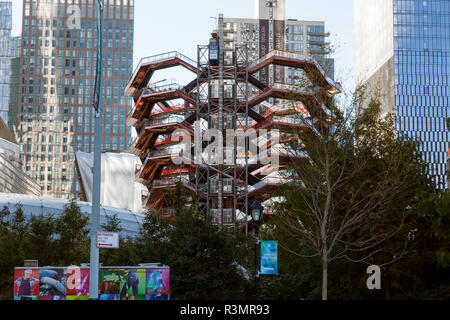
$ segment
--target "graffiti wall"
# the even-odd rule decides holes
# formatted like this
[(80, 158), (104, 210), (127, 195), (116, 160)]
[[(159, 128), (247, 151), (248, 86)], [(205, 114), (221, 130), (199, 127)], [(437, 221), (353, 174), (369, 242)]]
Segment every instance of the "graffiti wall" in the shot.
[[(15, 300), (89, 300), (89, 268), (67, 267), (63, 268), (16, 268), (15, 273), (14, 292)], [(169, 300), (170, 269), (168, 267), (156, 268), (147, 268), (125, 267), (120, 268), (112, 267), (100, 268), (99, 275), (99, 300)]]

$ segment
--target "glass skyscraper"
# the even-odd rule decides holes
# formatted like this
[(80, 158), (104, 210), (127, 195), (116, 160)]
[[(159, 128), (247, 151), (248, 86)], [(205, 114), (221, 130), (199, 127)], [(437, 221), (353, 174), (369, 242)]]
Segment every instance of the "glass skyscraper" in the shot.
[(394, 64), (396, 100), (396, 109), (398, 130), (418, 139), (423, 142), (422, 147), (426, 160), (430, 165), (431, 174), (438, 176), (440, 185), (445, 183), (445, 168), (447, 151), (450, 147), (450, 123), (446, 120), (450, 118), (450, 106), (449, 102), (450, 92), (450, 0), (403, 1), (397, 0), (394, 4)]
[(0, 116), (7, 125), (8, 123), (9, 95), (10, 69), (11, 53), (10, 48), (12, 24), (12, 5), (11, 1), (0, 1)]
[[(92, 103), (94, 84), (97, 40), (96, 27), (96, 0), (23, 0), (23, 10), (20, 84), (20, 94), (18, 132), (25, 171), (39, 182), (43, 194), (60, 198), (68, 198), (78, 194), (80, 190), (76, 176), (74, 161), (76, 151), (92, 152), (94, 141), (94, 117)], [(105, 96), (103, 150), (127, 150), (131, 137), (130, 130), (126, 124), (126, 117), (130, 103), (123, 95), (127, 81), (132, 75), (133, 58), (134, 0), (105, 0), (104, 92)]]
[[(450, 145), (450, 0), (355, 0), (355, 64), (356, 78), (359, 83), (367, 83), (371, 89), (376, 87), (382, 95), (386, 112), (394, 109), (397, 119), (397, 131), (422, 142), (421, 148), (425, 160), (429, 165), (431, 175), (436, 176), (436, 181), (442, 188), (446, 186), (446, 159)], [(365, 55), (372, 55), (372, 60), (365, 59)], [(369, 14), (380, 19), (367, 18)]]
[(12, 37), (10, 41), (10, 69), (9, 92), (9, 98), (8, 121), (8, 125), (16, 140), (19, 141), (17, 129), (18, 127), (19, 103), (20, 99), (20, 73), (21, 69), (20, 65), (21, 57), (20, 59), (21, 47), (21, 37)]

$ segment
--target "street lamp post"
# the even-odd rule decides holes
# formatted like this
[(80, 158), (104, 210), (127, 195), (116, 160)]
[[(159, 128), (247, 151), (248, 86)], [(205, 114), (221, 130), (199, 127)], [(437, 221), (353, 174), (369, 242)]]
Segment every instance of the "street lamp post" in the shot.
[(98, 35), (97, 52), (96, 73), (95, 78), (94, 99), (93, 104), (95, 115), (95, 130), (94, 153), (93, 176), (92, 207), (91, 223), (90, 260), (90, 271), (89, 296), (90, 300), (98, 300), (99, 255), (99, 249), (97, 246), (97, 233), (100, 228), (101, 174), (101, 149), (103, 137), (103, 104), (104, 100), (103, 81), (103, 42), (104, 20), (103, 14), (104, 10), (104, 0), (97, 0), (97, 31)]
[(250, 208), (251, 212), (251, 216), (255, 227), (255, 296), (257, 301), (259, 298), (259, 290), (258, 285), (259, 275), (259, 271), (258, 250), (260, 241), (259, 240), (259, 230), (260, 224), (262, 220), (264, 212), (264, 208), (259, 201), (255, 200), (257, 201), (253, 202)]

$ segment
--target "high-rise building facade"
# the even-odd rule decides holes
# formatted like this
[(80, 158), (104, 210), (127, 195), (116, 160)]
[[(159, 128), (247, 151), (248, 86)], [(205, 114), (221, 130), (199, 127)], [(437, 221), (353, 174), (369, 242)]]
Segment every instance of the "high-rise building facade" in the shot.
[(381, 95), (385, 112), (395, 111), (397, 132), (419, 140), (425, 161), (430, 165), (430, 175), (436, 177), (436, 182), (443, 188), (446, 184), (446, 157), (450, 142), (450, 0), (356, 0), (354, 4), (355, 28), (355, 71), (357, 84), (364, 84)]
[(8, 126), (10, 130), (13, 134), (16, 140), (19, 141), (18, 132), (18, 125), (20, 94), (20, 74), (21, 68), (20, 64), (21, 58), (20, 59), (21, 47), (21, 37), (12, 37), (10, 41), (10, 66), (9, 95), (8, 122)]
[(8, 123), (9, 95), (10, 70), (11, 52), (10, 45), (11, 47), (12, 14), (12, 1), (0, 1), (0, 116), (7, 125)]
[[(19, 126), (18, 131), (25, 171), (40, 183), (43, 194), (61, 198), (76, 196), (80, 188), (74, 167), (75, 151), (92, 152), (94, 141), (94, 114), (92, 105), (95, 73), (97, 40), (96, 23), (97, 12), (95, 0), (23, 0), (23, 9), (20, 84)], [(127, 150), (131, 135), (125, 120), (130, 103), (123, 95), (127, 81), (132, 73), (134, 21), (134, 0), (105, 0), (104, 67), (104, 92), (105, 96), (104, 117), (103, 150)]]
[[(249, 51), (249, 60), (254, 61), (264, 56), (269, 52), (273, 50), (279, 50), (313, 55), (326, 70), (330, 77), (334, 79), (334, 60), (329, 58), (330, 51), (327, 39), (330, 35), (325, 29), (325, 23), (321, 21), (303, 21), (292, 19), (286, 20), (286, 0), (255, 0), (255, 15), (254, 19), (231, 18), (224, 18), (225, 29), (235, 31), (232, 33), (227, 33), (227, 46), (232, 46), (233, 43), (240, 44), (247, 44)], [(258, 76), (261, 81), (265, 83), (295, 83), (301, 72), (298, 69), (286, 67), (277, 66), (275, 67), (268, 67), (260, 71)]]

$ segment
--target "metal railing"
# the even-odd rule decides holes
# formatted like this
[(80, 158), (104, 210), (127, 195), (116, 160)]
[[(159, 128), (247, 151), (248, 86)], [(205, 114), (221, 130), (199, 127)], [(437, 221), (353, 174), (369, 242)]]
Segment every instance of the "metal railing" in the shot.
[(185, 176), (178, 176), (178, 177), (163, 179), (165, 180), (157, 180), (153, 181), (152, 187), (169, 186), (178, 184), (176, 183), (178, 182), (185, 183), (189, 183), (189, 177)]
[(133, 115), (136, 109), (136, 105), (135, 103), (129, 112), (128, 112), (127, 116), (127, 120), (132, 118)]
[(167, 156), (171, 156), (173, 154), (166, 152), (168, 151), (160, 150), (158, 151), (152, 151), (148, 153), (146, 162), (150, 160), (149, 159), (157, 157)]
[(170, 107), (163, 109), (151, 111), (153, 112), (151, 114), (152, 116), (164, 113), (174, 112), (187, 110), (192, 109), (196, 108), (195, 107), (191, 105), (186, 105), (182, 104), (184, 105), (178, 105)]
[(310, 36), (314, 36), (329, 37), (330, 35), (330, 33), (328, 32), (321, 32), (309, 31), (306, 33)]
[(162, 150), (150, 151), (147, 156), (147, 160), (151, 159), (152, 158), (167, 156), (181, 156), (181, 149), (179, 150)]
[(317, 63), (316, 59), (312, 56), (307, 54), (301, 53), (295, 53), (286, 51), (278, 50), (272, 50), (265, 55), (256, 60), (255, 60), (249, 65), (249, 69), (251, 69), (256, 66), (269, 59), (272, 57), (277, 56), (295, 59), (300, 60), (305, 60), (310, 62)]
[(171, 144), (181, 143), (182, 141), (182, 137), (179, 137), (179, 139), (175, 139), (169, 138), (155, 142), (154, 147), (159, 146)]
[(298, 112), (303, 115), (309, 118), (310, 114), (303, 106), (298, 103), (293, 102), (295, 103), (290, 102), (290, 103), (281, 104), (277, 105), (274, 105), (270, 108), (265, 111), (262, 115), (266, 117), (270, 115), (275, 112), (280, 111), (286, 110)]
[(275, 184), (279, 185), (283, 184), (287, 182), (287, 180), (280, 177), (267, 177), (258, 183), (252, 186), (249, 186), (248, 191), (251, 192), (259, 189), (263, 187), (268, 184)]
[(130, 144), (129, 148), (130, 150), (134, 149), (139, 141), (139, 137), (138, 137), (134, 139), (133, 140)]
[(272, 88), (294, 92), (306, 93), (311, 94), (315, 94), (318, 89), (317, 87), (307, 88), (299, 86), (289, 84), (275, 83), (269, 86)]
[(325, 78), (329, 84), (330, 84), (336, 89), (342, 91), (341, 86), (334, 81), (331, 77), (329, 77), (327, 73), (314, 56), (308, 54), (288, 52), (288, 51), (277, 50), (273, 50), (262, 57), (254, 61), (248, 68), (251, 69), (272, 57), (277, 56), (294, 59), (299, 60), (303, 60), (314, 64), (316, 67)]
[[(184, 87), (176, 83), (168, 83), (170, 84), (166, 84), (158, 86), (150, 86), (143, 89), (140, 96), (150, 95), (156, 93), (168, 91), (179, 90), (183, 88)], [(175, 107), (171, 106), (165, 110), (155, 111), (151, 113), (151, 115), (155, 115), (160, 113), (171, 112), (186, 109), (186, 107)], [(131, 119), (137, 107), (135, 103), (129, 112), (128, 112), (127, 116), (127, 120)]]
[(147, 57), (141, 59), (134, 72), (126, 87), (126, 90), (128, 90), (134, 80), (136, 76), (143, 64), (151, 63), (178, 58), (188, 64), (195, 68), (197, 68), (197, 62), (190, 58), (176, 51), (173, 51), (165, 53)]
[(302, 116), (289, 117), (287, 116), (276, 116), (272, 118), (272, 121), (275, 123), (282, 123), (298, 125), (302, 125), (309, 126), (313, 127), (313, 122), (309, 119)]
[(153, 118), (152, 120), (148, 120), (144, 122), (145, 127), (154, 126), (164, 124), (176, 124), (181, 123), (185, 121), (184, 116), (172, 115), (162, 118)]
[[(274, 151), (278, 153), (279, 156), (300, 157), (305, 158), (309, 157), (308, 156), (307, 152), (295, 150), (289, 147), (288, 147), (281, 144), (279, 146), (275, 146), (273, 147)], [(257, 162), (263, 158), (268, 157), (268, 151), (264, 151), (256, 155), (254, 155), (248, 158), (248, 164), (257, 164), (259, 163)], [(241, 159), (238, 159), (237, 162), (238, 165), (245, 165), (245, 158)]]
[(180, 90), (184, 87), (176, 83), (168, 83), (170, 84), (166, 84), (158, 86), (151, 86), (147, 87), (142, 91), (141, 96), (143, 96), (161, 92), (177, 90)]

